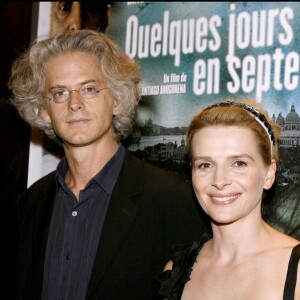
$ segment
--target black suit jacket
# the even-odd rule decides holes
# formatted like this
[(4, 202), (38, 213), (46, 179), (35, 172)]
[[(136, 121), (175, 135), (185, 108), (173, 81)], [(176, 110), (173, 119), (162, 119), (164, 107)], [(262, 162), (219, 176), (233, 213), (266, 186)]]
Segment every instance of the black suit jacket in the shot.
[[(155, 299), (158, 286), (155, 275), (161, 272), (169, 257), (171, 245), (181, 243), (190, 243), (194, 240), (198, 240), (204, 231), (207, 231), (200, 206), (195, 199), (192, 187), (175, 176), (142, 161), (133, 156), (130, 152), (126, 151), (125, 160), (112, 194), (94, 264), (86, 299), (91, 300), (101, 299), (106, 300), (150, 300)], [(47, 238), (56, 189), (54, 171), (32, 185), (20, 199), (18, 203), (19, 226), (20, 230), (19, 243), (18, 289), (17, 294), (17, 299), (41, 299), (42, 280)]]

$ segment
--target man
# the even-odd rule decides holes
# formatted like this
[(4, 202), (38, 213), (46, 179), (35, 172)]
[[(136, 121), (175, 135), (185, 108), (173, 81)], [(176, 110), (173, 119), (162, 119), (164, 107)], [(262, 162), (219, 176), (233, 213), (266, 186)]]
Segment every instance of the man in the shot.
[(18, 299), (65, 299), (146, 300), (155, 299), (158, 285), (154, 276), (162, 270), (168, 258), (171, 245), (178, 243), (189, 243), (199, 238), (206, 229), (201, 211), (194, 199), (191, 187), (175, 176), (167, 174), (162, 170), (139, 160), (123, 147), (121, 141), (132, 132), (139, 98), (139, 63), (130, 60), (108, 35), (96, 31), (79, 30), (71, 31), (37, 42), (14, 62), (9, 86), (13, 93), (12, 102), (22, 116), (32, 127), (41, 129), (63, 146), (65, 155), (56, 170), (33, 184), (18, 202), (19, 225), (20, 229)]

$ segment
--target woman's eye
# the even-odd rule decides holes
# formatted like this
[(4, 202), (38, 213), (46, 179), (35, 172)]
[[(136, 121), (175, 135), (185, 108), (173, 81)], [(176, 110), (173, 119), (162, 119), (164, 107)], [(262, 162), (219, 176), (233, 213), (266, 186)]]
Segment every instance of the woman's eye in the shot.
[(211, 164), (209, 163), (202, 163), (198, 165), (197, 168), (200, 169), (204, 170), (210, 168), (211, 166)]
[(243, 167), (247, 166), (247, 163), (244, 161), (236, 161), (235, 163), (234, 161), (234, 166), (239, 167)]

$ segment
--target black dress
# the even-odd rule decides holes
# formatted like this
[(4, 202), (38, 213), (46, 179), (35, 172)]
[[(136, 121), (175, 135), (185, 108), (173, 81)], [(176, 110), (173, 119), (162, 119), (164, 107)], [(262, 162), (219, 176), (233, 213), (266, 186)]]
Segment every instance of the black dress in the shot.
[[(172, 248), (174, 255), (172, 259), (173, 263), (173, 269), (160, 273), (157, 277), (161, 284), (159, 294), (164, 297), (169, 300), (180, 300), (182, 295), (183, 290), (186, 282), (190, 280), (190, 275), (195, 261), (204, 244), (210, 237), (205, 236), (198, 242), (194, 242), (192, 246), (180, 245), (173, 246)], [(284, 293), (283, 300), (294, 300), (295, 286), (296, 286), (297, 276), (298, 263), (300, 258), (300, 243), (293, 248), (289, 262), (286, 280), (284, 288)]]

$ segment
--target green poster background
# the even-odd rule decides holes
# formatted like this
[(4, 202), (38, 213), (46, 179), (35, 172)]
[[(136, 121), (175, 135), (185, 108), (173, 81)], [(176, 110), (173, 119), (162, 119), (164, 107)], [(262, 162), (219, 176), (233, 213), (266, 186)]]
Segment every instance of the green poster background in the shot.
[(128, 142), (128, 147), (140, 157), (173, 172), (189, 181), (189, 173), (184, 154), (185, 131), (191, 119), (203, 106), (229, 97), (238, 98), (252, 98), (260, 102), (277, 123), (281, 124), (283, 129), (280, 140), (280, 162), (278, 168), (277, 181), (272, 192), (274, 194), (271, 202), (265, 206), (264, 215), (268, 222), (282, 231), (300, 239), (300, 116), (299, 60), (300, 3), (295, 2), (113, 2), (110, 21), (106, 32), (113, 36), (124, 50), (134, 59), (140, 61), (142, 79), (141, 86), (143, 95), (138, 115), (136, 131)]

